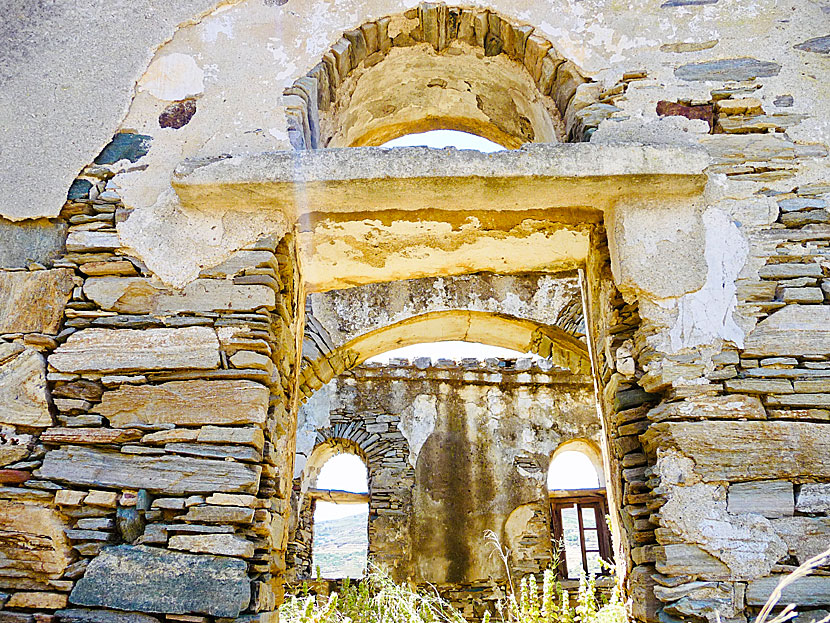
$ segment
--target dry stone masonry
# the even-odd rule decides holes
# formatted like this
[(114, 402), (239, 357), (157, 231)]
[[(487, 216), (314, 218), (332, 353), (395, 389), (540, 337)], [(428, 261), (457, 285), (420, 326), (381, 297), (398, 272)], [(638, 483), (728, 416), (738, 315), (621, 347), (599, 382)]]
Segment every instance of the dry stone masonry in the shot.
[[(437, 581), (471, 617), (497, 592), (472, 533), (449, 538), (459, 475), (501, 500), (483, 523), (505, 537), (521, 535), (514, 509), (534, 535), (513, 564), (520, 575), (544, 567), (548, 521), (538, 488), (502, 487), (500, 482), (536, 482), (533, 462), (586, 423), (556, 401), (533, 404), (578, 378), (581, 409), (597, 406), (582, 434), (601, 441), (618, 576), (638, 622), (746, 623), (754, 617), (781, 577), (830, 543), (830, 105), (826, 1), (749, 2), (645, 0), (635, 7), (596, 0), (495, 0), (475, 6), (391, 0), (109, 3), (80, 1), (18, 7), (7, 16), (0, 62), (0, 179), (5, 192), (0, 203), (0, 623), (274, 623), (286, 581), (307, 574), (308, 520), (303, 463), (347, 446), (370, 463), (373, 557), (403, 576)], [(492, 370), (483, 364), (364, 366), (365, 359), (403, 344), (463, 338), (541, 355), (547, 369)], [(499, 153), (376, 148), (390, 138), (436, 128), (468, 130), (511, 148)], [(782, 600), (797, 604), (808, 622), (830, 610), (830, 568), (789, 585)], [(470, 471), (435, 449), (454, 442), (481, 470)], [(431, 495), (436, 501), (431, 532), (420, 529), (415, 510)], [(414, 550), (430, 545), (443, 568), (418, 568)], [(464, 436), (444, 427), (462, 412), (469, 416)], [(498, 413), (480, 396), (485, 389), (508, 406)], [(470, 497), (472, 517), (490, 511)], [(413, 540), (388, 538), (397, 529)]]

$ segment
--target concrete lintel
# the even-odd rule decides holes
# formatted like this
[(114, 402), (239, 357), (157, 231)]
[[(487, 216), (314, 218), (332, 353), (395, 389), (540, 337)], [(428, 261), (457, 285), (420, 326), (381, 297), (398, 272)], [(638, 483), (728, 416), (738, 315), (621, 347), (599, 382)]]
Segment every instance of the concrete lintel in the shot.
[(201, 209), (278, 209), (296, 220), (309, 213), (344, 213), (389, 210), (414, 210), (429, 209), (475, 211), (588, 207), (603, 210), (623, 201), (692, 196), (701, 193), (706, 181), (704, 170), (710, 161), (703, 149), (657, 145), (584, 143), (580, 144), (530, 144), (519, 149), (488, 154), (473, 151), (449, 149), (437, 150), (418, 147), (387, 149), (371, 147), (294, 152), (271, 152), (181, 163), (174, 174), (173, 185), (184, 205)]

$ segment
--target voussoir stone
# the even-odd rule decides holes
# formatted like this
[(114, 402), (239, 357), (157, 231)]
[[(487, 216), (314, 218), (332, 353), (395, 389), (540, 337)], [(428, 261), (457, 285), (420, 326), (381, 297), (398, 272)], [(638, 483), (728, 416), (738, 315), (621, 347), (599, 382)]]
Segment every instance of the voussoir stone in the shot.
[(263, 285), (237, 285), (226, 279), (198, 279), (188, 284), (182, 290), (171, 290), (155, 284), (145, 278), (97, 277), (87, 279), (84, 285), (84, 294), (103, 309), (132, 314), (157, 314), (187, 312), (233, 311), (248, 311), (263, 307), (272, 310), (276, 303), (276, 295), (273, 289)]
[(163, 493), (171, 495), (222, 492), (256, 493), (262, 467), (235, 462), (176, 456), (150, 456), (125, 454), (78, 446), (67, 446), (47, 452), (41, 467), (36, 473), (38, 477), (70, 484), (121, 489), (145, 489), (152, 493)]
[(816, 354), (823, 355), (830, 354), (830, 306), (804, 305), (793, 304), (785, 306), (760, 322), (747, 338), (744, 351), (745, 356), (801, 356), (805, 354)]
[(49, 358), (49, 363), (57, 370), (63, 372), (117, 372), (139, 370), (156, 370), (189, 368), (212, 369), (219, 367), (219, 343), (214, 329), (202, 326), (180, 328), (162, 328), (141, 330), (127, 329), (106, 329), (92, 328), (79, 331), (71, 335)]
[(119, 610), (174, 614), (201, 614), (218, 617), (236, 617), (249, 604), (251, 592), (246, 563), (239, 559), (221, 556), (188, 554), (144, 546), (121, 545), (104, 549), (100, 555), (91, 561), (83, 578), (79, 580), (69, 597), (71, 603), (77, 605), (103, 607)]
[(0, 333), (37, 333), (56, 334), (59, 328), (65, 306), (71, 295), (74, 286), (73, 279), (73, 271), (66, 269), (53, 270), (0, 272)]
[(269, 400), (269, 390), (261, 384), (247, 380), (225, 380), (211, 381), (194, 380), (190, 381), (172, 381), (158, 385), (125, 385), (115, 390), (104, 392), (96, 413), (108, 418), (113, 427), (126, 427), (135, 423), (152, 424), (169, 423), (183, 425), (221, 424), (226, 425), (254, 423), (260, 424), (265, 422)]
[(46, 427), (52, 425), (52, 417), (49, 411), (45, 359), (34, 349), (27, 349), (0, 366), (0, 424), (20, 425), (34, 427)]

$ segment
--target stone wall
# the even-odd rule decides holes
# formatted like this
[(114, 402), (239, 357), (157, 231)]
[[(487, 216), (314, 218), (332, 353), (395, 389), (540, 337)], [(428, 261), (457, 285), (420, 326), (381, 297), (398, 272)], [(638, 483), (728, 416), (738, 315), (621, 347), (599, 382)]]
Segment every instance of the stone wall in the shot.
[(504, 572), (483, 536), (490, 529), (511, 552), (511, 565), (516, 573), (540, 572), (551, 563), (552, 550), (546, 480), (551, 456), (560, 445), (575, 438), (599, 442), (600, 432), (590, 380), (528, 359), (454, 362), (428, 359), (394, 360), (391, 365), (365, 364), (336, 378), (301, 408), (298, 430), (295, 490), (299, 498), (299, 521), (288, 546), (303, 561), (296, 577), (312, 577), (310, 565), (311, 530), (304, 491), (311, 486), (315, 471), (307, 461), (320, 445), (349, 439), (364, 458), (369, 472), (370, 513), (369, 558), (390, 569), (395, 577), (438, 586), (503, 580)]
[(37, 612), (56, 612), (60, 621), (158, 621), (153, 612), (171, 621), (245, 620), (272, 621), (281, 592), (291, 480), (282, 467), (292, 461), (294, 425), (289, 417), (295, 392), (298, 285), (293, 239), (262, 239), (177, 292), (163, 287), (141, 263), (122, 254), (114, 226), (125, 210), (117, 194), (108, 187), (108, 172), (92, 165), (75, 186), (61, 215), (68, 228), (65, 253), (45, 265), (29, 261), (28, 269), (0, 272), (3, 307), (0, 317), (0, 489), (4, 562), (0, 570), (1, 618), (6, 621), (54, 620)]

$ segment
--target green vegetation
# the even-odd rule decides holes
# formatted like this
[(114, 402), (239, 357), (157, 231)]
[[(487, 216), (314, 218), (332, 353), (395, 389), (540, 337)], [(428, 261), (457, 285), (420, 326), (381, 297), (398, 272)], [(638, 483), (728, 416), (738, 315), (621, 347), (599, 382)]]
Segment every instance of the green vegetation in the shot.
[(367, 532), (368, 512), (337, 519), (314, 522), (313, 568), (319, 571), (319, 576), (325, 578), (361, 578), (365, 575), (368, 545), (368, 536)]

